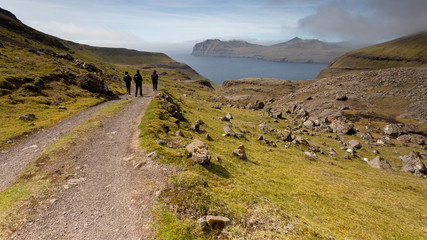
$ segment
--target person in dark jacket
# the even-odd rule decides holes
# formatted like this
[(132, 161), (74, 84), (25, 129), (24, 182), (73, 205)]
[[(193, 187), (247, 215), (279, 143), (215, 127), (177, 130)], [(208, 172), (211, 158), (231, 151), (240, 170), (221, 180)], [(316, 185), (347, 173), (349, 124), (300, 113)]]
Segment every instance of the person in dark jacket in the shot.
[(153, 91), (157, 91), (158, 77), (156, 70), (154, 70), (153, 75), (152, 73), (151, 78), (153, 86)]
[(129, 72), (125, 72), (125, 75), (123, 79), (126, 84), (127, 94), (130, 95), (131, 93), (131, 85), (132, 77), (127, 73)]
[(135, 97), (137, 97), (138, 90), (139, 88), (140, 96), (142, 96), (142, 80), (143, 80), (141, 75), (140, 74), (139, 70), (137, 70), (137, 72), (134, 76), (134, 81), (136, 86)]

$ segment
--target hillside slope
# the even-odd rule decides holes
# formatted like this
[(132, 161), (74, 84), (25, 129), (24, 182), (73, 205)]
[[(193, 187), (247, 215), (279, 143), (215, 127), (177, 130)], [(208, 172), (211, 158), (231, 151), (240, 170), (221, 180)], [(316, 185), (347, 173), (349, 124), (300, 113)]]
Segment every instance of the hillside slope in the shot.
[[(154, 53), (118, 48), (95, 47), (67, 41), (38, 31), (24, 24), (12, 13), (0, 8), (0, 111), (0, 147), (6, 146), (6, 142), (11, 142), (23, 135), (54, 124), (54, 123), (88, 107), (99, 103), (125, 92), (124, 84), (121, 79), (125, 71), (135, 74), (136, 69), (141, 69), (145, 81), (148, 82), (149, 75), (155, 69), (162, 74), (161, 78), (170, 78), (177, 81), (193, 79), (206, 81), (206, 79), (188, 66), (184, 64), (176, 62), (163, 53)], [(18, 117), (34, 113), (35, 119), (27, 121)]]
[(202, 56), (242, 57), (261, 59), (280, 62), (297, 62), (320, 63), (327, 63), (339, 55), (351, 50), (353, 48), (341, 46), (342, 45), (323, 42), (318, 40), (304, 40), (299, 38), (295, 38), (289, 41), (269, 46), (264, 46), (250, 43), (243, 41), (222, 41), (217, 39), (204, 41), (195, 45), (193, 49), (193, 55)]
[(427, 31), (403, 37), (394, 40), (360, 49), (354, 50), (344, 54), (333, 60), (327, 68), (321, 71), (317, 78), (326, 77), (351, 72), (358, 72), (368, 70), (374, 70), (387, 68), (404, 67), (427, 68)]

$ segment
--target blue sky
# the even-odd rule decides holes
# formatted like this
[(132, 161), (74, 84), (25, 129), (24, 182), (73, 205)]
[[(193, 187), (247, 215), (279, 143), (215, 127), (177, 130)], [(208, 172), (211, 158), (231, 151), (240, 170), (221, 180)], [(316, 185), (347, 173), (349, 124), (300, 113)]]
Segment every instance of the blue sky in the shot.
[(140, 0), (103, 0), (1, 0), (0, 7), (10, 11), (26, 24), (43, 32), (69, 40), (81, 43), (99, 46), (122, 47), (151, 51), (170, 51), (176, 49), (190, 49), (195, 43), (206, 39), (217, 38), (224, 40), (239, 39), (262, 44), (271, 44), (285, 41), (297, 36), (301, 38), (315, 38), (327, 41), (348, 41), (362, 43), (375, 43), (423, 30), (427, 30), (427, 0), (421, 0), (268, 0)]

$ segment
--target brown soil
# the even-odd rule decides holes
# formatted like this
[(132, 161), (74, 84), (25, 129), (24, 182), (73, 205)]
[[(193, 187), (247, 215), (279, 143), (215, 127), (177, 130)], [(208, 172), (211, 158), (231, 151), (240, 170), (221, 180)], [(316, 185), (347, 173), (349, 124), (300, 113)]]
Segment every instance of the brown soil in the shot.
[[(164, 166), (144, 157), (146, 154), (142, 149), (138, 149), (138, 124), (148, 104), (154, 94), (149, 87), (150, 92), (145, 92), (143, 97), (125, 96), (120, 98), (133, 100), (128, 106), (115, 116), (106, 120), (101, 127), (88, 134), (88, 139), (77, 144), (70, 151), (74, 160), (72, 167), (73, 172), (67, 175), (64, 181), (56, 183), (58, 190), (41, 203), (32, 219), (14, 233), (10, 238), (15, 239), (152, 239), (152, 232), (149, 231), (150, 209), (168, 175), (178, 170), (168, 166)], [(92, 114), (107, 104), (97, 106), (95, 110), (89, 110)], [(82, 122), (81, 118), (87, 119), (86, 115), (76, 117)], [(20, 159), (20, 162), (25, 162), (31, 159)], [(66, 120), (62, 123), (70, 121), (74, 124), (75, 120)], [(17, 165), (12, 161), (7, 165)], [(48, 142), (37, 146), (49, 145)], [(28, 145), (22, 145), (20, 149)]]

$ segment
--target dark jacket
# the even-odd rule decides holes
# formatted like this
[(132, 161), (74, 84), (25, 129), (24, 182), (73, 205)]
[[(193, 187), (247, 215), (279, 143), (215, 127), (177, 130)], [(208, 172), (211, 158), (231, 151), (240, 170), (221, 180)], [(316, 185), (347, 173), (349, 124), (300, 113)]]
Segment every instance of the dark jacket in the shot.
[(131, 76), (130, 76), (127, 74), (126, 74), (123, 79), (127, 84), (131, 83), (132, 79)]
[(142, 84), (142, 76), (138, 73), (137, 72), (134, 76), (134, 80), (135, 84)]
[(154, 82), (158, 81), (158, 75), (155, 73), (154, 72), (151, 76), (152, 81)]

